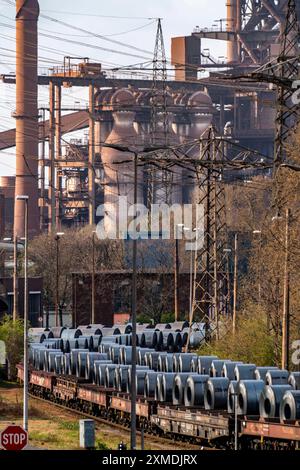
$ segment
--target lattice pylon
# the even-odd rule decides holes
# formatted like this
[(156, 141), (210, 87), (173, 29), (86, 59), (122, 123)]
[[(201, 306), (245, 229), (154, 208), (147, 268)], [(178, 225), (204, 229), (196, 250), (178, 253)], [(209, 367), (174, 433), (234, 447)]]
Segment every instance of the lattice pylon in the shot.
[[(230, 301), (228, 267), (228, 260), (226, 254), (227, 238), (224, 185), (222, 179), (222, 169), (210, 168), (205, 169), (199, 166), (195, 167), (198, 189), (198, 204), (202, 204), (204, 208), (204, 237), (196, 252), (195, 258), (192, 311), (190, 317), (190, 324), (194, 321), (214, 323), (217, 339), (219, 336), (219, 321), (222, 316), (228, 316), (230, 311)], [(210, 162), (224, 160), (224, 142), (215, 136), (211, 128), (208, 138), (202, 143), (200, 151), (200, 159)]]

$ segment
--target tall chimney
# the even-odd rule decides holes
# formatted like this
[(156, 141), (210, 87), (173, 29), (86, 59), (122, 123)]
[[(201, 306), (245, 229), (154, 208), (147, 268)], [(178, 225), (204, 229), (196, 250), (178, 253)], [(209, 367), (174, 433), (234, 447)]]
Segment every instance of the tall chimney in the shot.
[[(37, 66), (38, 48), (37, 28), (39, 13), (39, 4), (37, 0), (16, 0), (16, 111), (15, 115), (16, 121), (16, 174), (15, 195), (25, 195), (29, 196), (29, 235), (33, 236), (37, 234), (39, 230), (38, 187), (38, 108), (37, 100), (38, 96)], [(14, 224), (14, 234), (20, 237), (24, 236), (24, 219), (25, 209), (23, 201), (15, 201)]]

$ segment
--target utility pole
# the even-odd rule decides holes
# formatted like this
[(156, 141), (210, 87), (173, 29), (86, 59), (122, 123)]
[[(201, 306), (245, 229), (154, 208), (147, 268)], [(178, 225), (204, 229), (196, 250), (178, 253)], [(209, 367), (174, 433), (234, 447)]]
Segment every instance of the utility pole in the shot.
[(95, 231), (93, 231), (92, 236), (92, 299), (91, 318), (91, 323), (94, 324), (95, 324)]
[[(133, 264), (132, 271), (132, 353), (131, 376), (131, 450), (136, 450), (136, 381), (136, 371), (137, 355), (136, 346), (137, 348), (136, 338), (137, 294), (137, 240), (134, 236), (133, 243), (133, 256), (132, 260)], [(137, 178), (138, 154), (134, 151), (134, 202), (135, 208), (137, 203)]]
[(237, 308), (237, 296), (238, 276), (238, 235), (236, 232), (234, 240), (234, 270), (233, 291), (233, 326), (232, 324), (234, 334), (236, 331)]
[(56, 291), (55, 312), (55, 327), (59, 326), (59, 316), (60, 318), (60, 326), (64, 326), (62, 324), (62, 314), (60, 310), (59, 289), (59, 279), (60, 275), (59, 270), (59, 259), (60, 255), (59, 250), (59, 244), (60, 238), (65, 234), (62, 232), (58, 232), (55, 237), (56, 247)]
[(290, 307), (290, 278), (289, 269), (290, 257), (289, 253), (290, 237), (290, 229), (291, 213), (290, 209), (286, 209), (286, 218), (285, 241), (285, 251), (284, 274), (284, 279), (283, 302), (283, 307), (282, 330), (282, 369), (288, 369), (289, 365), (289, 337)]
[(18, 238), (16, 233), (14, 236), (14, 262), (13, 283), (13, 321), (15, 322), (18, 316), (18, 294), (19, 296), (18, 287)]

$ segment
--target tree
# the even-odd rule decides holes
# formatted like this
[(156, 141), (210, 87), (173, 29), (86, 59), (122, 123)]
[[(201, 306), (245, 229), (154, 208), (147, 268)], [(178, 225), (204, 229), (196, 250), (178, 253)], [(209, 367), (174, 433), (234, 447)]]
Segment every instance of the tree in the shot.
[(14, 322), (11, 317), (5, 315), (0, 324), (0, 340), (4, 341), (6, 346), (6, 352), (8, 364), (8, 380), (15, 378), (16, 372), (16, 366), (20, 361), (23, 355), (23, 335), (24, 329), (23, 320), (18, 319)]

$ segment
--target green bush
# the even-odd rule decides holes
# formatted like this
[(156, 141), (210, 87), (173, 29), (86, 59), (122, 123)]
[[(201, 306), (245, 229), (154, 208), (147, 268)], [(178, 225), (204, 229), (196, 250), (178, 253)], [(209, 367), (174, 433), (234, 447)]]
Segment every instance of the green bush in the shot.
[(4, 341), (6, 346), (6, 352), (8, 364), (8, 380), (15, 378), (16, 374), (16, 365), (19, 363), (23, 356), (23, 337), (24, 325), (22, 319), (18, 319), (14, 322), (10, 316), (6, 315), (2, 320), (0, 324), (0, 340)]

